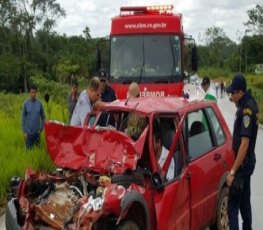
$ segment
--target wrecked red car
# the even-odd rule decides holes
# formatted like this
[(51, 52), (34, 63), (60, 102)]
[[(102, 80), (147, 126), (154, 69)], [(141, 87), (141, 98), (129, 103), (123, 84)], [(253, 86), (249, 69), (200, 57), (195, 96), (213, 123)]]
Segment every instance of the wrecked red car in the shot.
[(233, 163), (234, 157), (231, 147), (231, 135), (224, 119), (216, 104), (210, 101), (189, 101), (182, 98), (169, 97), (165, 98), (141, 98), (114, 102), (104, 107), (98, 114), (88, 116), (83, 127), (75, 127), (48, 120), (45, 124), (45, 131), (47, 148), (51, 158), (58, 168), (55, 172), (47, 174), (28, 169), (24, 179), (20, 180), (16, 195), (8, 204), (6, 214), (6, 229), (139, 229), (143, 230), (148, 229), (154, 230), (179, 229), (190, 230), (201, 229), (209, 226), (216, 229), (228, 229), (227, 207), (228, 191), (226, 183), (226, 176)]

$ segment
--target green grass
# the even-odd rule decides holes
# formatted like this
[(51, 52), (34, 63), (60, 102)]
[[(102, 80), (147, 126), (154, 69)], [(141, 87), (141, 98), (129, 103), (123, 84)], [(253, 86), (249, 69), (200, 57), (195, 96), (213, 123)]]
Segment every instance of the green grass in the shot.
[[(40, 147), (33, 148), (32, 151), (26, 150), (21, 127), (21, 113), (23, 102), (28, 96), (27, 94), (18, 95), (6, 94), (0, 94), (0, 168), (0, 204), (5, 202), (7, 197), (7, 191), (10, 186), (10, 179), (14, 176), (24, 177), (24, 175), (26, 168), (31, 168), (35, 170), (49, 171), (55, 168), (51, 161), (47, 152), (44, 137), (44, 133), (41, 134), (41, 142)], [(56, 104), (50, 100), (50, 106), (52, 103), (52, 107), (50, 115), (50, 119), (56, 120), (65, 121), (67, 116), (68, 116), (66, 108)], [(42, 100), (45, 111), (47, 111), (47, 104)]]
[(257, 102), (259, 107), (259, 111), (258, 118), (259, 123), (263, 124), (263, 74), (259, 75), (254, 75), (250, 74), (246, 76), (248, 87), (249, 88), (251, 89), (252, 93), (252, 94), (255, 98)]

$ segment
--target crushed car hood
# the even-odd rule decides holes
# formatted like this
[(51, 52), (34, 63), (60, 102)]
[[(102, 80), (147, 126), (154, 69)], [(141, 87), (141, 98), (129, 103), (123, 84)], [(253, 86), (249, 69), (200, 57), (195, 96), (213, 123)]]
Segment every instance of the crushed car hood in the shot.
[(70, 126), (53, 121), (45, 121), (45, 135), (48, 152), (53, 162), (59, 167), (77, 170), (86, 168), (99, 173), (122, 173), (129, 169), (133, 170), (136, 168), (137, 162), (141, 157), (148, 130), (148, 126), (135, 143), (129, 136), (121, 132), (109, 129), (105, 130), (98, 130), (91, 128), (76, 126)]

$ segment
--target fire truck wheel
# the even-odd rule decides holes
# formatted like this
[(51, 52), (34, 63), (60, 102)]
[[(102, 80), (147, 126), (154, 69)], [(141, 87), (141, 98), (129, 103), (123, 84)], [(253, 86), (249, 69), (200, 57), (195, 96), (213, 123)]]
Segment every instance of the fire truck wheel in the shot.
[(130, 220), (124, 222), (122, 222), (124, 223), (120, 225), (118, 229), (119, 230), (140, 230), (136, 223)]
[(227, 209), (228, 199), (229, 189), (228, 187), (224, 187), (221, 192), (220, 195), (218, 203), (216, 217), (216, 221), (214, 225), (210, 227), (210, 230), (229, 230), (228, 217)]
[(144, 184), (144, 178), (142, 173), (136, 172), (132, 172), (128, 174), (116, 174), (112, 176), (111, 181), (112, 183), (116, 183), (116, 184), (124, 186), (126, 188), (128, 188), (130, 185), (132, 183), (143, 186), (142, 185)]

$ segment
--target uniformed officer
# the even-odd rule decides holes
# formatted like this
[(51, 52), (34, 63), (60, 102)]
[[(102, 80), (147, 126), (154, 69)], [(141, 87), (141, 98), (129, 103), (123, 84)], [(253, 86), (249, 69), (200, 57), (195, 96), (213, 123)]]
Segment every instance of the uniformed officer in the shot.
[(227, 177), (227, 183), (230, 188), (228, 203), (228, 213), (230, 230), (238, 230), (238, 212), (240, 211), (243, 222), (243, 230), (247, 230), (252, 229), (252, 218), (250, 198), (251, 191), (250, 186), (250, 179), (255, 167), (256, 160), (254, 151), (256, 142), (258, 128), (257, 119), (258, 107), (254, 99), (246, 89), (246, 79), (241, 73), (234, 76), (231, 84), (227, 90), (230, 95), (230, 100), (236, 104), (237, 108), (234, 125), (232, 146), (235, 153), (235, 161), (231, 170)]
[[(104, 102), (111, 102), (115, 100), (116, 100), (116, 94), (113, 88), (111, 87), (110, 86), (108, 82), (108, 73), (105, 71), (101, 70), (99, 73), (99, 77), (101, 84), (101, 90), (102, 92), (101, 97), (101, 101)], [(98, 122), (99, 125), (101, 126), (105, 126), (107, 122), (107, 118), (108, 118), (106, 114), (102, 114)], [(108, 124), (110, 124), (114, 126), (114, 121), (113, 117), (110, 117)]]

